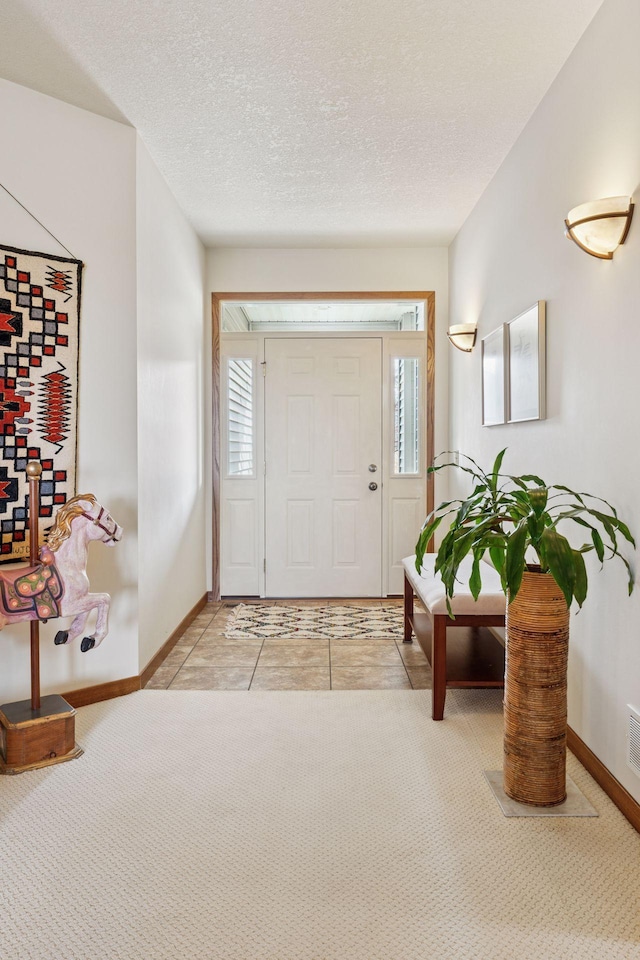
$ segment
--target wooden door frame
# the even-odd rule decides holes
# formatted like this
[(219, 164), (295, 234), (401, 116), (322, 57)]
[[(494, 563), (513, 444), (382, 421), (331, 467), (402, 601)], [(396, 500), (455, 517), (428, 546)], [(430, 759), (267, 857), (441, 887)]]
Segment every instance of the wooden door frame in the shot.
[[(435, 291), (424, 291), (306, 292), (274, 292), (212, 292), (212, 589), (208, 599), (215, 601), (220, 600), (220, 531), (221, 527), (220, 504), (221, 489), (220, 412), (220, 371), (221, 303), (227, 301), (338, 301), (363, 300), (424, 301), (426, 305), (427, 360), (426, 365), (426, 458), (427, 466), (432, 465), (434, 458), (435, 394)], [(434, 474), (427, 474), (426, 487), (427, 514), (434, 509)]]

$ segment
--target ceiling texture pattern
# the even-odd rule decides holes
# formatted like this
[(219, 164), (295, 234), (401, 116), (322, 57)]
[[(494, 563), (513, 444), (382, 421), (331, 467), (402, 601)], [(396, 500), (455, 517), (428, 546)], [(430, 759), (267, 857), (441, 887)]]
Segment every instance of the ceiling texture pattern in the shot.
[(596, 12), (603, 0), (290, 0), (13, 0), (0, 6), (0, 76), (136, 127), (190, 221), (209, 246), (369, 246), (447, 244), (453, 238)]

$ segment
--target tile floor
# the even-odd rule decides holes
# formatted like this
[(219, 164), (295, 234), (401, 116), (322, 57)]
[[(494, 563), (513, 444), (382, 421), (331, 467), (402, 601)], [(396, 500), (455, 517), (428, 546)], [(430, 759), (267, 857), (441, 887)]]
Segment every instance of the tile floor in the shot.
[[(407, 645), (389, 639), (359, 643), (355, 640), (253, 640), (244, 642), (224, 637), (226, 619), (235, 602), (210, 603), (193, 622), (147, 684), (146, 689), (285, 690), (424, 689), (431, 687), (431, 670), (417, 642)], [(355, 601), (356, 606), (385, 604), (402, 606), (402, 601), (387, 600)], [(288, 601), (293, 605), (327, 605), (330, 601)], [(269, 605), (276, 601), (259, 601)], [(344, 606), (345, 600), (336, 601)]]

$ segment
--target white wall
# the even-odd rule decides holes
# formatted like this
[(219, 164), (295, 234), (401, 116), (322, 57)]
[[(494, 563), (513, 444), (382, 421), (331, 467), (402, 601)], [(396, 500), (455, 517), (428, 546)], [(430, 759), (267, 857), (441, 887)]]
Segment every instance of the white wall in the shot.
[[(640, 352), (640, 218), (632, 225), (628, 240), (611, 262), (591, 258), (563, 236), (563, 220), (569, 209), (586, 200), (637, 192), (640, 179), (640, 61), (636, 50), (640, 36), (640, 7), (636, 0), (606, 1), (453, 244), (450, 253), (451, 323), (478, 320), (480, 338), (539, 299), (547, 300), (548, 412), (544, 422), (482, 429), (480, 349), (467, 356), (452, 350), (450, 376), (450, 444), (486, 464), (504, 445), (509, 448), (505, 465), (508, 472), (536, 472), (548, 480), (599, 494), (615, 504), (636, 535), (640, 536), (639, 476), (640, 394), (638, 367)], [(622, 565), (610, 561), (600, 573), (597, 562), (589, 563), (590, 592), (583, 611), (572, 618), (569, 688), (569, 723), (636, 799), (640, 799), (640, 781), (626, 764), (627, 702), (640, 707), (640, 589), (629, 600)]]
[[(441, 247), (428, 248), (294, 249), (260, 249), (216, 248), (208, 251), (208, 289), (213, 292), (267, 292), (434, 291), (436, 307), (436, 345), (435, 452), (447, 448), (448, 429), (447, 412), (448, 405), (447, 384), (448, 271), (447, 250)], [(445, 483), (437, 479), (436, 498), (440, 497)], [(206, 552), (211, 556), (210, 542)]]
[[(61, 622), (42, 627), (42, 692), (70, 690), (138, 674), (205, 591), (205, 501), (203, 435), (204, 385), (203, 315), (205, 267), (204, 250), (133, 129), (0, 79), (0, 114), (9, 149), (0, 152), (0, 179), (84, 264), (80, 332), (78, 491), (95, 493), (125, 528), (124, 541), (112, 550), (95, 544), (90, 550), (89, 573), (93, 590), (108, 590), (113, 599), (109, 636), (99, 648), (84, 655), (75, 647), (53, 647), (52, 638)], [(0, 633), (0, 704), (29, 694), (29, 628), (20, 625)], [(65, 251), (16, 203), (0, 189), (0, 243), (64, 255)]]
[[(125, 528), (125, 539), (113, 550), (96, 543), (90, 550), (89, 573), (93, 589), (112, 593), (113, 599), (110, 635), (98, 649), (82, 655), (78, 647), (54, 647), (51, 639), (61, 622), (42, 627), (42, 676), (43, 692), (69, 690), (138, 673), (137, 529), (136, 356), (136, 309), (135, 132), (129, 128), (0, 79), (0, 111), (4, 148), (0, 153), (0, 181), (84, 263), (80, 334), (78, 492), (94, 492)], [(29, 693), (29, 629), (22, 624), (0, 633), (0, 703), (27, 697)], [(0, 189), (0, 242), (13, 246), (65, 255), (64, 250)]]
[(139, 583), (140, 648), (139, 661), (142, 670), (206, 589), (204, 456), (203, 451), (204, 382), (203, 313), (205, 263), (204, 248), (181, 211), (141, 140), (138, 138), (137, 161), (138, 355), (138, 458), (140, 566)]

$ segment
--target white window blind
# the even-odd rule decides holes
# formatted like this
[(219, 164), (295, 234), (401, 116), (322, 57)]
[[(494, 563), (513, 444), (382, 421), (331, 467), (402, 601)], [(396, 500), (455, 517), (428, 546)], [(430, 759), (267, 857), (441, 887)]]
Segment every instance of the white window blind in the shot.
[(419, 474), (419, 360), (415, 358), (394, 358), (394, 473), (398, 475)]
[(253, 364), (251, 359), (229, 358), (228, 363), (228, 476), (254, 476), (254, 412), (253, 389)]

